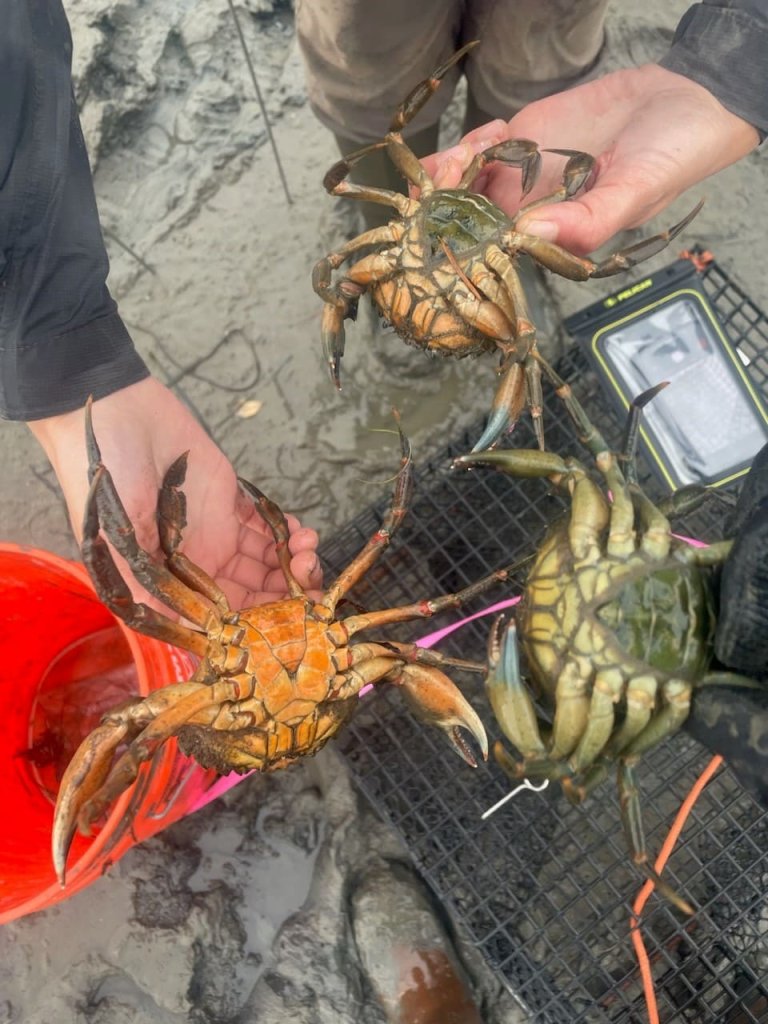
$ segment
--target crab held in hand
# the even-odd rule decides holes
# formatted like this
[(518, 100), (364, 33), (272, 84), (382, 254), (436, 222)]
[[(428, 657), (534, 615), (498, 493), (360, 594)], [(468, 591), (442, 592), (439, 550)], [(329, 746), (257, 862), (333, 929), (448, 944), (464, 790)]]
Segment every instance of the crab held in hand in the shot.
[[(664, 384), (641, 395), (631, 409), (624, 454), (615, 456), (563, 381), (558, 389), (586, 447), (593, 456), (611, 499), (592, 479), (578, 460), (535, 450), (497, 450), (462, 456), (455, 461), (462, 466), (488, 464), (517, 477), (544, 477), (571, 496), (570, 514), (550, 528), (530, 569), (517, 618), (500, 635), (498, 622), (491, 636), (486, 690), (501, 729), (518, 753), (514, 758), (499, 742), (493, 751), (501, 767), (513, 778), (558, 780), (570, 801), (580, 804), (616, 763), (622, 820), (633, 861), (653, 880), (658, 890), (684, 912), (693, 913), (690, 905), (656, 874), (647, 858), (635, 768), (642, 755), (679, 729), (689, 715), (693, 690), (710, 684), (753, 687), (750, 678), (710, 668), (714, 658), (715, 613), (709, 568), (723, 563), (733, 543), (725, 540), (699, 549), (673, 537), (667, 516), (689, 511), (712, 493), (694, 486), (671, 496), (668, 509), (655, 506), (637, 484), (633, 460), (640, 410)], [(541, 722), (521, 676), (517, 644), (518, 637), (533, 683), (554, 714), (551, 726)]]
[[(477, 42), (465, 45), (411, 91), (396, 112), (386, 138), (346, 156), (327, 172), (323, 184), (330, 194), (391, 206), (396, 216), (385, 226), (367, 231), (316, 262), (312, 287), (325, 302), (321, 338), (333, 381), (340, 389), (340, 365), (345, 345), (344, 320), (356, 318), (359, 297), (367, 291), (377, 309), (405, 342), (438, 355), (459, 357), (499, 351), (499, 379), (488, 423), (473, 452), (493, 446), (515, 424), (526, 405), (530, 408), (539, 447), (544, 448), (541, 377), (547, 366), (537, 347), (537, 339), (516, 265), (517, 254), (523, 253), (548, 270), (575, 281), (617, 274), (662, 251), (699, 213), (701, 202), (675, 227), (621, 250), (599, 262), (572, 254), (556, 244), (518, 230), (516, 225), (524, 215), (545, 204), (570, 199), (587, 184), (596, 163), (588, 153), (561, 149), (545, 150), (567, 158), (560, 188), (521, 207), (512, 219), (484, 196), (471, 191), (479, 172), (493, 160), (522, 170), (522, 197), (531, 191), (540, 175), (542, 156), (535, 141), (515, 138), (489, 147), (472, 159), (456, 188), (438, 189), (402, 136), (402, 131), (440, 85), (441, 79)], [(361, 186), (346, 180), (351, 168), (375, 150), (384, 148), (405, 179), (419, 190), (418, 200), (387, 189)], [(350, 260), (345, 273), (334, 280), (334, 273)]]
[[(176, 736), (180, 749), (203, 766), (222, 772), (272, 771), (319, 750), (343, 726), (357, 708), (359, 691), (368, 684), (387, 682), (397, 686), (415, 713), (444, 730), (458, 753), (473, 767), (476, 761), (460, 729), (467, 729), (487, 758), (487, 739), (480, 719), (442, 668), (452, 667), (483, 673), (483, 664), (443, 656), (410, 643), (378, 640), (352, 642), (358, 633), (390, 624), (428, 617), (458, 606), (509, 575), (502, 569), (457, 593), (400, 607), (338, 617), (337, 605), (383, 553), (406, 513), (411, 482), (410, 448), (400, 431), (402, 461), (390, 509), (361, 552), (316, 601), (307, 596), (291, 573), (287, 523), (280, 509), (251, 484), (240, 481), (272, 531), (289, 597), (240, 611), (232, 610), (216, 582), (177, 549), (185, 522), (184, 482), (187, 455), (178, 458), (167, 472), (159, 494), (157, 517), (165, 563), (155, 563), (139, 545), (95, 440), (88, 409), (86, 427), (91, 485), (86, 508), (82, 555), (101, 599), (114, 613), (138, 631), (191, 651), (201, 660), (193, 678), (115, 708), (81, 744), (62, 779), (54, 819), (52, 860), (63, 886), (67, 855), (76, 827), (85, 832), (135, 779), (140, 768), (168, 738)], [(187, 626), (133, 600), (99, 528), (129, 564), (136, 578), (147, 591), (194, 625)]]

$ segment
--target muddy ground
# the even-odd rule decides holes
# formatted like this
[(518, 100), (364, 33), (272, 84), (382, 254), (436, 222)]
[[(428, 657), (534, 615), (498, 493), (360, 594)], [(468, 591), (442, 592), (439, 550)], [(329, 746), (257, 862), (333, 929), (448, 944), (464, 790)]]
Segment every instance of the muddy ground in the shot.
[[(396, 459), (388, 429), (392, 404), (398, 405), (418, 459), (443, 444), (481, 413), (493, 380), (492, 362), (433, 362), (384, 333), (372, 330), (366, 315), (349, 331), (344, 392), (336, 395), (325, 374), (318, 337), (319, 303), (309, 284), (313, 261), (356, 227), (355, 214), (323, 192), (320, 179), (337, 152), (307, 106), (289, 2), (250, 0), (237, 5), (283, 162), (292, 202), (285, 195), (226, 0), (70, 1), (67, 5), (74, 33), (76, 82), (112, 264), (111, 286), (135, 340), (154, 373), (188, 402), (239, 470), (327, 537), (385, 489)], [(383, 1017), (362, 964), (381, 963), (380, 932), (350, 911), (350, 893), (360, 891), (402, 929), (442, 929), (409, 871), (381, 876), (382, 864), (407, 863), (407, 852), (356, 796), (344, 765), (331, 751), (289, 772), (246, 782), (220, 801), (130, 853), (103, 880), (64, 904), (0, 929), (0, 1022), (159, 1022), (381, 1021)], [(756, 153), (695, 191), (708, 199), (690, 238), (706, 245), (760, 306), (767, 308), (764, 159)], [(1, 538), (76, 556), (61, 497), (46, 460), (21, 424), (2, 424)], [(644, 5), (614, 4), (603, 71), (661, 55), (685, 3), (650, 0)], [(465, 950), (466, 965), (486, 1021), (522, 1020), (512, 999)], [(574, 285), (549, 279), (547, 325), (605, 293), (605, 283)], [(667, 213), (669, 224), (684, 214), (694, 197), (684, 197)], [(459, 119), (460, 99), (447, 115), (446, 142)], [(549, 345), (563, 342), (549, 330)]]

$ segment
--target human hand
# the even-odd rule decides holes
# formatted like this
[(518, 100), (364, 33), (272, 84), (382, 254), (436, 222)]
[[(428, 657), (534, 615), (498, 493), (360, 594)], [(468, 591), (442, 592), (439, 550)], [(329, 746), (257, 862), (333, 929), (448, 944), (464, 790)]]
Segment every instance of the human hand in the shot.
[[(741, 158), (759, 144), (757, 129), (725, 108), (708, 90), (687, 78), (651, 63), (634, 69), (623, 70), (528, 105), (508, 122), (493, 121), (470, 132), (457, 146), (426, 158), (424, 162), (438, 188), (455, 188), (463, 170), (477, 152), (511, 138), (528, 138), (545, 148), (571, 149), (587, 152), (596, 158), (596, 166), (586, 189), (568, 202), (543, 206), (522, 217), (517, 227), (581, 255), (594, 251), (620, 230), (644, 224), (690, 187)], [(486, 195), (511, 216), (521, 205), (520, 172), (493, 161), (478, 176), (472, 190)], [(564, 160), (559, 156), (543, 154), (543, 170), (539, 181), (524, 203), (540, 198), (560, 186)]]
[[(138, 542), (152, 557), (161, 558), (155, 515), (158, 490), (166, 470), (179, 455), (189, 450), (187, 477), (183, 489), (187, 499), (188, 524), (183, 534), (182, 551), (220, 584), (233, 608), (237, 609), (284, 597), (287, 588), (277, 560), (272, 534), (252, 503), (240, 490), (233, 467), (190, 412), (165, 385), (150, 377), (93, 403), (94, 430), (104, 459), (135, 530)], [(85, 442), (85, 414), (83, 409), (27, 424), (48, 455), (63, 491), (75, 536), (81, 541), (84, 509), (89, 488)], [(319, 538), (314, 530), (301, 527), (296, 518), (288, 515), (292, 572), (303, 586), (316, 592), (322, 585), (322, 573), (316, 550)], [(157, 608), (158, 603), (145, 594), (121, 564), (135, 597)]]

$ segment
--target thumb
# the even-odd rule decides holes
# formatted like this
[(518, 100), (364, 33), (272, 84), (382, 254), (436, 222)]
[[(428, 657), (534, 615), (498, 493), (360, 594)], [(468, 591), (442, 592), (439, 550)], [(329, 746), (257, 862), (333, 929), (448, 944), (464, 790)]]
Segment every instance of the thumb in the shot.
[[(592, 190), (571, 200), (542, 206), (521, 217), (516, 226), (517, 230), (551, 241), (576, 254), (587, 254), (597, 249), (620, 231), (643, 223), (656, 212), (635, 189), (614, 185), (609, 182), (601, 183), (599, 179)], [(663, 203), (653, 204), (659, 209), (667, 204)]]

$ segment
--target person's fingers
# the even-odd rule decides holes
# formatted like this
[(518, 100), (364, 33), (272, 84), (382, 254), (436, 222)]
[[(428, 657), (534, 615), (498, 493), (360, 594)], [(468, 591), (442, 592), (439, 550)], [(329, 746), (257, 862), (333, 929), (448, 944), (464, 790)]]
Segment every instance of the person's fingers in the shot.
[[(279, 567), (274, 539), (271, 533), (265, 534), (246, 527), (240, 530), (238, 545), (238, 550), (240, 554), (251, 560), (262, 563), (270, 569), (274, 569)], [(316, 530), (306, 527), (301, 527), (297, 526), (296, 530), (289, 535), (289, 551), (293, 557), (305, 552), (315, 554), (319, 540)]]
[(567, 202), (543, 206), (520, 218), (516, 225), (518, 231), (534, 235), (553, 242), (576, 254), (586, 254), (594, 251), (623, 229), (642, 225), (674, 198), (674, 194), (667, 194), (659, 181), (614, 167), (599, 175), (592, 189), (575, 197)]
[(449, 155), (442, 155), (437, 158), (435, 167), (431, 174), (434, 184), (437, 189), (454, 189), (460, 181), (464, 166), (455, 156)]
[(298, 526), (296, 530), (291, 533), (289, 544), (289, 549), (292, 555), (297, 555), (303, 552), (316, 552), (319, 542), (319, 537), (318, 532), (311, 528)]
[(271, 534), (264, 534), (250, 528), (240, 529), (238, 544), (238, 554), (251, 561), (256, 562), (275, 569), (279, 564), (276, 556), (274, 540)]
[[(273, 600), (286, 594), (286, 583), (282, 570), (278, 567), (276, 557), (274, 563), (263, 555), (253, 557), (241, 550), (221, 570), (217, 577), (241, 586), (251, 592), (268, 592)], [(322, 585), (322, 570), (319, 559), (314, 549), (307, 549), (299, 552), (291, 558), (291, 570), (298, 583), (305, 589), (319, 589)]]
[(298, 582), (306, 589), (318, 589), (322, 587), (323, 581), (323, 575), (321, 563), (314, 549), (300, 551), (291, 558), (291, 569)]
[(437, 188), (455, 188), (459, 181), (463, 172), (475, 155), (504, 140), (509, 137), (508, 126), (503, 120), (495, 120), (479, 127), (470, 132), (456, 145), (426, 157), (421, 161)]
[(244, 492), (242, 488), (238, 485), (235, 501), (235, 507), (237, 516), (242, 525), (257, 533), (270, 537), (272, 536), (270, 528), (261, 515), (253, 498)]
[[(285, 596), (286, 592), (286, 582), (281, 569), (269, 570), (264, 577), (262, 586), (258, 588), (269, 596), (268, 600), (277, 600)], [(309, 572), (302, 569), (302, 563), (299, 563), (299, 575), (293, 569), (293, 562), (296, 560), (292, 560), (292, 570), (297, 581), (305, 589), (309, 588), (308, 580)], [(316, 576), (319, 570), (319, 563), (317, 563), (317, 568), (312, 570), (312, 575)]]

